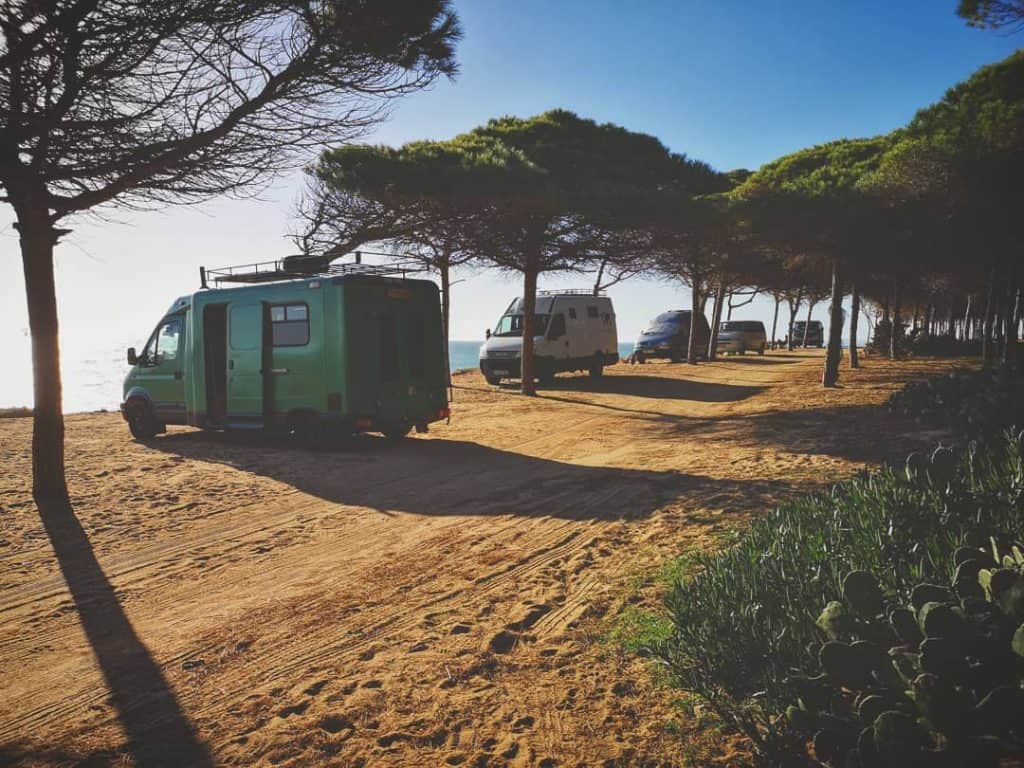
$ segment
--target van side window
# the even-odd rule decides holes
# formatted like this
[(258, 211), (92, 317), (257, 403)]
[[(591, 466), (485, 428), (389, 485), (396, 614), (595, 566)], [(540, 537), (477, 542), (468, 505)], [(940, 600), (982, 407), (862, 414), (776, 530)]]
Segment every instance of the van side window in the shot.
[(272, 305), (270, 309), (272, 332), (272, 343), (274, 347), (293, 346), (302, 346), (308, 344), (310, 336), (309, 329), (308, 306), (304, 303)]
[(587, 308), (588, 317), (593, 318), (598, 318), (599, 314), (597, 306), (588, 305)]
[(394, 315), (382, 315), (379, 319), (379, 338), (380, 370), (381, 380), (385, 382), (393, 380), (398, 377), (398, 350), (397, 323)]
[(549, 329), (546, 337), (550, 340), (556, 340), (566, 335), (566, 325), (565, 316), (560, 313), (558, 313), (552, 316)]
[(409, 371), (411, 376), (423, 376), (426, 371), (426, 327), (419, 317), (410, 317), (408, 326), (409, 332), (408, 338), (409, 342)]
[(569, 318), (574, 320), (577, 319), (577, 315), (575, 307), (569, 307), (568, 310), (568, 314)]

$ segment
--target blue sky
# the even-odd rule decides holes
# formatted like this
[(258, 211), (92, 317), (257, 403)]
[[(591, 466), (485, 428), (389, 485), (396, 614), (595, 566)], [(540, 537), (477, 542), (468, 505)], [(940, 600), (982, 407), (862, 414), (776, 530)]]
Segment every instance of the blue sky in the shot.
[[(892, 130), (983, 64), (999, 60), (1024, 44), (1024, 36), (969, 29), (955, 14), (955, 0), (788, 2), (721, 0), (621, 3), (572, 0), (454, 0), (466, 33), (459, 49), (460, 76), (396, 103), (388, 120), (367, 137), (368, 142), (397, 144), (418, 138), (446, 138), (500, 114), (532, 115), (557, 106), (658, 136), (669, 147), (723, 169), (754, 168), (786, 152), (841, 137), (874, 135)], [(58, 248), (57, 271), (65, 366), (70, 369), (101, 346), (114, 347), (143, 340), (175, 296), (196, 290), (198, 266), (275, 259), (291, 251), (286, 238), (300, 181), (297, 174), (277, 180), (255, 200), (225, 200), (149, 213), (108, 210), (104, 219), (86, 218), (69, 223), (75, 232)], [(27, 320), (19, 255), (9, 209), (0, 207), (0, 349), (5, 360), (25, 358)], [(453, 290), (453, 339), (478, 339), (520, 287), (515, 276), (485, 271), (471, 274)], [(613, 289), (622, 340), (633, 338), (650, 317), (662, 310), (690, 305), (681, 286), (639, 279)], [(0, 406), (28, 402), (27, 359), (0, 383)], [(770, 319), (770, 305), (759, 300), (736, 316)], [(585, 276), (542, 279), (542, 287), (588, 284)]]

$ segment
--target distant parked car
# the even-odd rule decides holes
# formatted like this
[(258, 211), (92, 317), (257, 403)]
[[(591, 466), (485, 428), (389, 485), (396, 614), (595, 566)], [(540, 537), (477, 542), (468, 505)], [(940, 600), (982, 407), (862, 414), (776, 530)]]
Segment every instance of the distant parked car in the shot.
[[(652, 320), (648, 328), (642, 332), (634, 347), (633, 356), (638, 360), (657, 358), (667, 358), (674, 363), (686, 358), (692, 312), (688, 310), (675, 310), (662, 313)], [(710, 327), (703, 313), (697, 313), (696, 340), (699, 357), (706, 357), (707, 348), (710, 337)]]
[(767, 346), (766, 332), (763, 323), (759, 321), (749, 321), (738, 320), (722, 322), (719, 328), (716, 347), (717, 353), (733, 353), (744, 354), (748, 351), (753, 351), (763, 355)]
[(807, 345), (820, 348), (824, 346), (824, 337), (823, 326), (820, 321), (811, 321), (808, 328), (806, 321), (796, 321), (793, 326), (794, 346), (802, 346), (804, 342), (805, 327), (807, 330)]

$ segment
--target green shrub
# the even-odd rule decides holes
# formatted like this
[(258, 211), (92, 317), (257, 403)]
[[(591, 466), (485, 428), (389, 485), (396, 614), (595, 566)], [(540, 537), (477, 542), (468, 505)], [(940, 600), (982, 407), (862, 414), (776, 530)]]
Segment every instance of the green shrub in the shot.
[(909, 601), (915, 584), (952, 582), (955, 551), (964, 546), (978, 546), (982, 532), (990, 531), (1020, 540), (1024, 535), (1024, 433), (995, 448), (938, 449), (930, 456), (911, 455), (901, 471), (889, 468), (835, 485), (830, 493), (797, 500), (756, 521), (734, 548), (696, 558), (696, 576), (676, 584), (665, 598), (673, 633), (652, 647), (679, 686), (700, 696), (722, 719), (749, 736), (766, 763), (783, 764), (802, 752), (802, 741), (781, 715), (791, 702), (790, 672), (815, 664), (822, 633), (815, 623), (824, 604), (841, 599), (843, 576), (858, 569), (877, 574), (886, 600)]
[(1024, 375), (1008, 367), (997, 367), (978, 371), (961, 370), (911, 383), (892, 395), (888, 403), (890, 412), (910, 417), (920, 425), (951, 429), (958, 439), (988, 442), (1001, 440), (1003, 432), (1012, 425), (1024, 423)]

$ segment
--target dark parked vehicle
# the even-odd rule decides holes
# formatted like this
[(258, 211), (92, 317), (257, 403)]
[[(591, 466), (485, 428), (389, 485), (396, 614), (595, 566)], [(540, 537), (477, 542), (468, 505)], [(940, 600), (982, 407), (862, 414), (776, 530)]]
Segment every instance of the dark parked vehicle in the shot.
[[(633, 354), (637, 360), (656, 358), (667, 358), (674, 363), (686, 358), (692, 312), (688, 310), (675, 310), (659, 314), (641, 334), (634, 347)], [(696, 337), (698, 356), (705, 359), (710, 336), (710, 327), (704, 315), (701, 313), (697, 315)]]
[(820, 321), (811, 321), (808, 329), (806, 321), (796, 321), (793, 326), (794, 346), (802, 346), (804, 342), (804, 338), (805, 328), (807, 328), (807, 346), (811, 346), (820, 348), (824, 346), (824, 339), (823, 326)]

